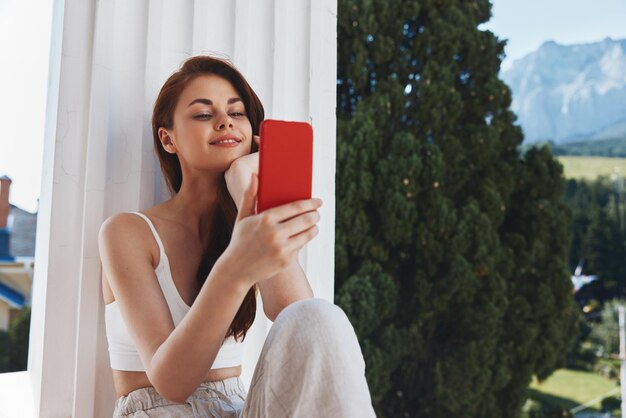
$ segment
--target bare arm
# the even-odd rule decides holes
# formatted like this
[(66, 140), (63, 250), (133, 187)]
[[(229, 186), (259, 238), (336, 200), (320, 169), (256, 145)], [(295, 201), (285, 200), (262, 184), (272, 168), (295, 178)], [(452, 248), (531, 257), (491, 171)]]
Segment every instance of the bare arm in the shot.
[(258, 283), (265, 314), (273, 322), (277, 315), (287, 306), (296, 301), (303, 299), (312, 298), (314, 295), (307, 278), (297, 259), (286, 268), (271, 278)]
[[(273, 322), (277, 315), (287, 306), (296, 301), (314, 296), (306, 275), (296, 258), (292, 263), (273, 277), (258, 283), (259, 289), (263, 303), (264, 313)], [(252, 153), (235, 160), (225, 175), (226, 184), (235, 202), (240, 202), (239, 197), (248, 186), (251, 173), (258, 173), (258, 153)], [(259, 138), (255, 136), (255, 140), (258, 144)]]
[(218, 260), (189, 311), (175, 329), (165, 300), (156, 280), (150, 255), (149, 245), (136, 238), (145, 232), (145, 227), (130, 215), (118, 215), (106, 221), (100, 231), (99, 241), (103, 269), (140, 355), (150, 382), (163, 397), (179, 402), (184, 401), (202, 381), (214, 360), (230, 325), (249, 288), (265, 278), (274, 276), (293, 262), (301, 248), (317, 234), (316, 217), (310, 216), (321, 203), (312, 199), (278, 207), (254, 216), (254, 203), (258, 181), (255, 177), (246, 193), (228, 248)]

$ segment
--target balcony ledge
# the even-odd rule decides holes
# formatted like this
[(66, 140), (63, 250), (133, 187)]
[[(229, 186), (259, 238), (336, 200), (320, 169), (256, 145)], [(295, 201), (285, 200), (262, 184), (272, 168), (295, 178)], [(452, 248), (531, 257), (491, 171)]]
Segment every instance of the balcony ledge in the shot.
[(34, 402), (29, 374), (26, 370), (21, 372), (0, 373), (0, 416), (5, 417), (11, 417), (36, 418), (34, 406)]

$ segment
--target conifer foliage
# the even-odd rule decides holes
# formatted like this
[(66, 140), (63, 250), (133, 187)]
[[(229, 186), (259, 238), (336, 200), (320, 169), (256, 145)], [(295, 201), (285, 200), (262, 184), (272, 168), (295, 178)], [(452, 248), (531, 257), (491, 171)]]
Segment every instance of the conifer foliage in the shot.
[(490, 18), (490, 3), (486, 0), (435, 0), (405, 1), (339, 0), (337, 108), (338, 114), (336, 264), (336, 302), (348, 313), (358, 334), (367, 365), (367, 376), (378, 417), (516, 417), (526, 398), (526, 388), (533, 374), (543, 379), (562, 363), (576, 333), (576, 312), (567, 265), (569, 243), (567, 210), (560, 202), (563, 185), (560, 166), (546, 149), (534, 149), (522, 156), (517, 149), (523, 138), (510, 109), (510, 89), (497, 77), (505, 43), (478, 26)]

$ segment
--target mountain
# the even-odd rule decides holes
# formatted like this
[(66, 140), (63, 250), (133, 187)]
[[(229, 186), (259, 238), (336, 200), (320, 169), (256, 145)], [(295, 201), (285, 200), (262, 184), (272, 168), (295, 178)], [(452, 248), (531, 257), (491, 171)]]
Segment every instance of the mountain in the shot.
[(607, 38), (602, 41), (588, 44), (568, 45), (561, 45), (552, 41), (546, 42), (536, 51), (514, 62), (510, 69), (501, 74), (502, 79), (510, 86), (513, 94), (512, 110), (517, 114), (525, 135), (526, 142), (533, 142), (551, 140), (557, 143), (563, 143), (591, 139), (626, 137), (626, 40), (614, 40)]

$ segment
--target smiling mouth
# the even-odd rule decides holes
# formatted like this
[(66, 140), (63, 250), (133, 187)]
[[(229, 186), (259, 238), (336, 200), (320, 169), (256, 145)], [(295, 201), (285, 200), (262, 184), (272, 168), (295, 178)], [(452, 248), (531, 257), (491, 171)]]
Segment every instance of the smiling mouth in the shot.
[(220, 140), (209, 143), (213, 145), (221, 144), (234, 143), (238, 143), (242, 141), (238, 140), (227, 139), (225, 140)]
[(240, 143), (243, 141), (242, 140), (236, 137), (232, 136), (227, 136), (229, 137), (224, 137), (216, 139), (208, 143), (212, 145), (227, 144), (231, 144)]

